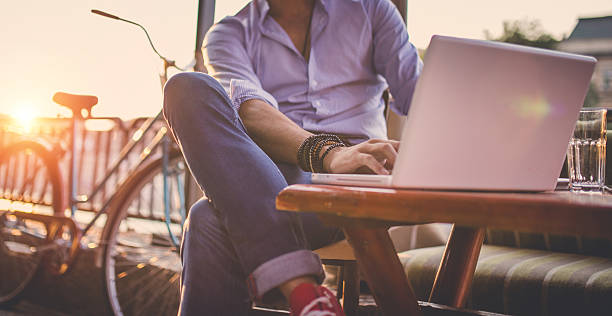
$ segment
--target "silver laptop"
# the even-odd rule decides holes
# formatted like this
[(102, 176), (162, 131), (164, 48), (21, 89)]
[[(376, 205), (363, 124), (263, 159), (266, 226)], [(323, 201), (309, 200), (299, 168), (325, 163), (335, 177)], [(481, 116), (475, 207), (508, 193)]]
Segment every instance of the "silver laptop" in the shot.
[(424, 69), (418, 82), (402, 135), (398, 156), (391, 175), (312, 174), (312, 182), (362, 186), (454, 190), (517, 191), (549, 191), (554, 189), (563, 164), (568, 143), (586, 94), (596, 61), (591, 57), (496, 42), (439, 36), (434, 36), (426, 53)]

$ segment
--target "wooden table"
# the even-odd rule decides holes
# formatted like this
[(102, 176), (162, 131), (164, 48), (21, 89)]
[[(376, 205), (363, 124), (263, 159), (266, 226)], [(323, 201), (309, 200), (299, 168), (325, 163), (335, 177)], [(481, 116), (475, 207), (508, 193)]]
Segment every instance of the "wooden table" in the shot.
[(378, 304), (386, 315), (420, 315), (419, 308), (413, 291), (407, 279), (387, 231), (390, 225), (430, 223), (435, 222), (454, 223), (431, 293), (430, 302), (438, 303), (455, 307), (463, 307), (469, 290), (484, 237), (484, 227), (531, 232), (544, 232), (612, 238), (612, 196), (597, 194), (578, 194), (567, 192), (533, 193), (500, 193), (381, 189), (377, 188), (363, 188), (323, 185), (292, 185), (283, 190), (277, 198), (277, 208), (281, 210), (316, 213), (326, 222), (342, 227)]

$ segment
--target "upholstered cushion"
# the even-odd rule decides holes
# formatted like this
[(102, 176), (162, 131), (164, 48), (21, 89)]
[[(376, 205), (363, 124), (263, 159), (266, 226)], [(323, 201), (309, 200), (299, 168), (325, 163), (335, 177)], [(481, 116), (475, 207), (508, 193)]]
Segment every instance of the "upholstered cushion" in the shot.
[[(484, 245), (477, 266), (471, 293), (467, 308), (517, 315), (609, 315), (612, 310), (612, 259), (554, 252)], [(407, 251), (400, 254), (400, 259), (418, 298), (427, 301), (444, 248), (441, 246)]]
[(485, 243), (491, 245), (503, 246), (541, 250), (548, 250), (558, 252), (570, 253), (609, 258), (612, 258), (612, 241), (608, 239), (586, 237), (575, 235), (561, 235), (542, 233), (529, 233), (513, 231), (496, 230), (486, 229)]

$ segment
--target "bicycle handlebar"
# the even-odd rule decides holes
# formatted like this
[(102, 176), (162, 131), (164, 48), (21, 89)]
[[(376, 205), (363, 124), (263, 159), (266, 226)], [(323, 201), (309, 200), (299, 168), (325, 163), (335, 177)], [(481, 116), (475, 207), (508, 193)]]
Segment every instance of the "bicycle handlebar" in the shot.
[(174, 60), (171, 60), (163, 56), (158, 52), (153, 43), (146, 29), (141, 25), (137, 23), (130, 20), (124, 19), (109, 13), (96, 9), (92, 9), (91, 12), (95, 14), (103, 16), (109, 18), (126, 22), (135, 25), (139, 27), (144, 31), (146, 35), (150, 45), (153, 50), (165, 63), (169, 67), (173, 67), (181, 71), (185, 71), (185, 69), (177, 66)]
[(93, 9), (90, 11), (95, 14), (96, 14), (110, 18), (120, 20), (122, 19), (116, 16), (99, 10)]

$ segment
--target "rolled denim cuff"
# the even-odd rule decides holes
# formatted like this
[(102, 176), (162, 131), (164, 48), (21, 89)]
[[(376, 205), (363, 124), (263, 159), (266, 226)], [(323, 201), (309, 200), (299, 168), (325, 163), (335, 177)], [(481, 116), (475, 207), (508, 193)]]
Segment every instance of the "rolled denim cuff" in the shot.
[(319, 256), (308, 250), (299, 250), (279, 256), (264, 263), (257, 267), (254, 272), (250, 274), (247, 280), (247, 284), (252, 300), (261, 301), (266, 293), (276, 288), (280, 285), (292, 279), (302, 276), (312, 276), (320, 283), (324, 282), (325, 274)]

